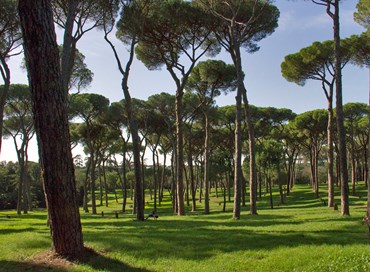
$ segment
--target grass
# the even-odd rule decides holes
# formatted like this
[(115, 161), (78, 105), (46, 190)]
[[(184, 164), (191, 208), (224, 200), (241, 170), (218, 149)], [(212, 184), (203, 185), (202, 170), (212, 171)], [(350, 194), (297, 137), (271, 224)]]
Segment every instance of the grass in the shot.
[[(121, 214), (115, 219), (115, 212), (120, 210), (120, 205), (111, 200), (109, 207), (98, 207), (98, 213), (104, 210), (104, 216), (81, 213), (85, 244), (99, 253), (85, 262), (66, 267), (56, 267), (41, 263), (30, 263), (34, 256), (50, 248), (49, 230), (46, 224), (46, 211), (34, 211), (26, 215), (17, 216), (14, 211), (0, 212), (0, 271), (177, 271), (332, 271), (370, 271), (370, 238), (366, 227), (360, 223), (365, 211), (366, 195), (364, 185), (360, 184), (360, 197), (351, 197), (351, 217), (342, 217), (339, 211), (335, 211), (324, 206), (322, 201), (315, 197), (310, 188), (305, 185), (296, 186), (285, 204), (270, 210), (267, 196), (260, 201), (258, 207), (259, 216), (248, 216), (248, 207), (243, 207), (240, 221), (231, 219), (232, 203), (227, 203), (227, 211), (223, 213), (219, 204), (223, 198), (212, 198), (211, 215), (203, 215), (201, 209), (194, 213), (187, 211), (187, 216), (179, 217), (172, 214), (169, 199), (158, 208), (159, 220), (150, 219), (143, 222), (137, 222), (131, 213)], [(146, 208), (148, 213), (152, 208), (151, 203)]]

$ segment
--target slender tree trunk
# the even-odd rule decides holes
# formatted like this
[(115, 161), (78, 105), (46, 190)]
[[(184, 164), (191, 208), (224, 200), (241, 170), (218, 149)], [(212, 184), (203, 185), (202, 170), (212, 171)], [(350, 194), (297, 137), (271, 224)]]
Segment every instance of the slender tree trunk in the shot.
[(109, 203), (108, 198), (108, 189), (106, 175), (105, 160), (103, 160), (102, 164), (103, 176), (104, 184), (105, 200), (105, 204), (107, 208)]
[(68, 102), (67, 93), (63, 90), (59, 63), (60, 63), (53, 21), (53, 16), (50, 1), (44, 0), (31, 1), (20, 0), (18, 6), (22, 29), (26, 59), (31, 89), (35, 128), (37, 135), (40, 161), (43, 172), (44, 186), (50, 221), (53, 248), (57, 254), (71, 258), (80, 257), (83, 251), (83, 241), (79, 210), (77, 204), (73, 161), (71, 151), (67, 107)]
[(193, 153), (192, 148), (193, 150), (192, 144), (191, 137), (189, 137), (189, 142), (188, 159), (188, 163), (190, 178), (190, 186), (192, 201), (192, 210), (193, 212), (196, 211), (196, 189), (194, 173), (193, 158)]
[(240, 219), (241, 207), (241, 195), (242, 179), (241, 156), (242, 141), (241, 140), (241, 98), (242, 100), (241, 88), (238, 88), (237, 92), (237, 96), (235, 97), (236, 101), (236, 109), (235, 132), (235, 156), (234, 160), (235, 164), (234, 165), (235, 169), (234, 172), (234, 196), (233, 217), (235, 219)]
[(129, 75), (134, 56), (134, 49), (137, 42), (135, 35), (132, 39), (130, 44), (129, 59), (124, 70), (122, 65), (117, 52), (113, 44), (109, 41), (108, 37), (109, 31), (105, 31), (105, 39), (111, 47), (115, 57), (119, 70), (122, 75), (121, 87), (125, 98), (126, 104), (125, 103), (127, 115), (129, 122), (130, 131), (132, 136), (133, 154), (134, 162), (135, 184), (135, 200), (134, 207), (136, 211), (136, 219), (140, 221), (144, 221), (144, 213), (143, 192), (142, 194), (143, 186), (143, 174), (141, 170), (140, 155), (140, 143), (138, 130), (136, 118), (133, 114), (132, 105), (132, 101), (131, 96), (129, 90), (128, 83)]
[(173, 211), (175, 213), (177, 213), (176, 196), (176, 169), (174, 163), (175, 165), (176, 157), (176, 149), (174, 146), (173, 151), (171, 157), (171, 170), (172, 174), (171, 181), (171, 196)]
[(184, 159), (183, 152), (183, 126), (182, 117), (183, 107), (182, 103), (183, 91), (179, 86), (176, 93), (176, 133), (177, 137), (176, 146), (176, 180), (177, 188), (176, 186), (177, 200), (177, 214), (180, 216), (185, 215), (184, 199), (183, 194), (183, 168), (184, 162), (183, 157)]
[[(368, 143), (368, 146), (366, 152), (365, 150), (366, 158), (366, 181), (368, 190), (367, 195), (367, 208), (366, 215), (370, 216), (370, 179), (369, 175), (370, 161), (367, 159), (369, 154), (370, 154), (370, 143)], [(368, 117), (370, 121), (370, 85), (369, 84), (368, 103)], [(368, 128), (370, 132), (370, 122), (369, 123), (369, 127)], [(369, 71), (370, 73), (370, 68)]]
[(78, 1), (74, 0), (68, 0), (68, 9), (65, 26), (64, 27), (63, 46), (63, 50), (61, 60), (61, 69), (62, 85), (65, 92), (68, 93), (70, 80), (73, 72), (73, 68), (75, 61), (76, 49), (76, 45), (77, 41), (73, 38), (73, 34), (74, 22), (76, 17), (78, 6)]
[(249, 103), (247, 97), (247, 92), (245, 88), (243, 82), (243, 99), (245, 108), (245, 112), (248, 130), (249, 142), (249, 160), (250, 176), (249, 180), (250, 188), (250, 214), (255, 215), (257, 215), (257, 170), (255, 158), (255, 142), (254, 129), (251, 116)]
[(281, 176), (280, 165), (277, 166), (278, 174), (278, 181), (279, 189), (280, 199), (280, 203), (283, 204), (285, 203), (284, 199), (284, 195), (283, 190)]
[(97, 165), (98, 169), (99, 186), (99, 194), (100, 206), (103, 206), (103, 187), (102, 172), (101, 163), (100, 161)]
[(90, 169), (90, 181), (91, 187), (90, 185), (91, 193), (91, 198), (92, 214), (97, 214), (96, 203), (96, 197), (95, 193), (96, 187), (95, 181), (96, 181), (95, 169), (96, 165), (94, 151), (90, 149), (91, 150), (90, 157), (90, 164), (91, 162)]
[(157, 145), (156, 145), (153, 150), (152, 154), (153, 166), (153, 178), (154, 196), (154, 209), (156, 212), (157, 208), (157, 179), (156, 156), (155, 154), (156, 152)]
[(83, 208), (86, 213), (90, 212), (89, 211), (88, 206), (88, 179), (90, 168), (91, 163), (90, 158), (87, 163), (87, 165), (85, 177), (83, 185), (84, 194), (83, 201)]
[(4, 114), (4, 109), (7, 97), (10, 87), (10, 70), (5, 59), (1, 57), (0, 56), (0, 61), (3, 68), (4, 74), (2, 72), (2, 77), (4, 82), (4, 86), (3, 86), (0, 98), (0, 153), (1, 155), (2, 141), (3, 132)]
[(210, 188), (209, 181), (209, 127), (210, 129), (208, 114), (207, 112), (204, 113), (205, 121), (205, 130), (204, 151), (204, 178), (204, 211), (205, 215), (210, 213), (209, 200), (209, 186)]
[(347, 160), (346, 149), (346, 139), (344, 123), (344, 118), (342, 96), (342, 73), (341, 66), (340, 38), (339, 6), (340, 0), (334, 0), (334, 12), (333, 16), (334, 30), (334, 40), (335, 62), (336, 95), (336, 115), (338, 135), (338, 141), (340, 161), (341, 169), (340, 167), (341, 185), (341, 211), (343, 216), (350, 215), (349, 206), (349, 199), (348, 176)]
[(164, 151), (163, 158), (164, 156), (163, 161), (163, 166), (161, 178), (161, 186), (159, 198), (159, 204), (160, 206), (163, 198), (163, 189), (165, 185), (166, 177), (166, 167), (167, 153), (165, 152)]
[(327, 162), (328, 166), (328, 207), (333, 207), (334, 205), (334, 159), (333, 138), (333, 112), (332, 101), (329, 101), (328, 106), (328, 115), (327, 136), (327, 140), (328, 148), (327, 152), (328, 160)]

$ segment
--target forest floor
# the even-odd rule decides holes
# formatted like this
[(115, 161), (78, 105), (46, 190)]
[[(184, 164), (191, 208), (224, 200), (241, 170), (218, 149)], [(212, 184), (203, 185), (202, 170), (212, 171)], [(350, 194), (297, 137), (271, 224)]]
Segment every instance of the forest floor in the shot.
[[(50, 250), (49, 230), (46, 224), (46, 210), (32, 211), (25, 215), (16, 215), (15, 211), (0, 211), (0, 271), (150, 271), (210, 271), (214, 272), (243, 271), (370, 271), (370, 236), (366, 225), (361, 224), (366, 208), (366, 191), (363, 183), (359, 183), (357, 196), (350, 197), (350, 217), (342, 217), (339, 211), (326, 207), (325, 188), (321, 188), (321, 199), (314, 196), (310, 187), (306, 185), (296, 185), (284, 204), (278, 205), (278, 193), (274, 194), (275, 209), (270, 209), (268, 194), (258, 201), (258, 216), (249, 216), (249, 206), (243, 207), (240, 221), (232, 219), (232, 202), (227, 203), (226, 212), (222, 212), (222, 195), (216, 198), (213, 191), (210, 215), (204, 215), (201, 203), (197, 202), (199, 210), (193, 213), (188, 206), (186, 216), (179, 217), (173, 214), (168, 196), (158, 209), (159, 220), (149, 219), (143, 222), (136, 221), (130, 209), (124, 214), (120, 212), (121, 206), (111, 195), (109, 207), (98, 206), (98, 215), (81, 212), (81, 216), (85, 245), (94, 253), (83, 261), (73, 263), (54, 255)], [(147, 196), (146, 214), (153, 209), (153, 201)], [(337, 193), (336, 202), (340, 205), (340, 199)], [(132, 203), (127, 205), (131, 210)]]

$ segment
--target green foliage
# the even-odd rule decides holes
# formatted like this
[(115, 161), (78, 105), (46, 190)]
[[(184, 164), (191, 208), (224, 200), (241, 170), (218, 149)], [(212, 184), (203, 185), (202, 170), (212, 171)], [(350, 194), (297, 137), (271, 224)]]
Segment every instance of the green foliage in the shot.
[(222, 61), (218, 60), (206, 60), (208, 61), (199, 62), (194, 68), (191, 73), (187, 82), (186, 89), (193, 92), (197, 93), (203, 103), (208, 104), (212, 103), (214, 98), (218, 96), (222, 93), (226, 94), (236, 89), (236, 70), (234, 65), (227, 64)]
[(212, 55), (216, 55), (219, 51), (217, 46), (210, 35), (214, 22), (197, 7), (190, 2), (179, 0), (166, 0), (164, 1), (141, 1), (124, 7), (118, 26), (120, 39), (124, 41), (129, 37), (136, 35), (138, 37), (139, 43), (135, 50), (137, 58), (143, 62), (147, 68), (152, 70), (161, 68), (163, 66), (175, 68), (182, 72), (183, 67), (179, 62), (180, 56), (185, 54), (194, 63), (194, 54), (186, 52), (189, 51), (194, 51), (200, 48)]
[[(255, 52), (260, 49), (256, 43), (274, 32), (278, 25), (278, 20), (280, 13), (277, 7), (271, 4), (273, 1), (259, 0), (229, 0), (225, 1), (217, 0), (198, 0), (194, 1), (205, 10), (211, 13), (211, 15), (216, 21), (217, 26), (215, 31), (217, 38), (221, 43), (221, 44), (228, 52), (235, 50), (233, 47), (243, 47), (249, 52)], [(231, 40), (231, 32), (235, 36)]]
[(10, 52), (16, 48), (21, 44), (21, 32), (18, 14), (17, 5), (17, 0), (0, 0), (0, 49), (1, 65), (4, 65), (3, 61), (8, 57)]
[(354, 14), (354, 17), (355, 21), (364, 27), (368, 29), (370, 28), (370, 1), (368, 0), (359, 0), (356, 6), (357, 10)]

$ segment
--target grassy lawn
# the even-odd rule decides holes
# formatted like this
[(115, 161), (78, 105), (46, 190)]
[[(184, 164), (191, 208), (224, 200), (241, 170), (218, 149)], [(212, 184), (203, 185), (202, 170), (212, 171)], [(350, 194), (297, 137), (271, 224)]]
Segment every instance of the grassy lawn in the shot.
[[(241, 220), (231, 220), (232, 203), (227, 203), (227, 212), (223, 213), (220, 204), (222, 197), (212, 199), (210, 215), (203, 215), (200, 203), (198, 212), (192, 213), (188, 211), (186, 216), (180, 217), (172, 215), (169, 199), (158, 208), (159, 219), (136, 222), (132, 213), (119, 214), (119, 219), (115, 218), (115, 212), (120, 210), (120, 206), (112, 199), (109, 207), (98, 207), (98, 215), (81, 213), (85, 245), (94, 249), (98, 254), (85, 262), (67, 266), (51, 266), (46, 263), (33, 263), (33, 258), (50, 247), (49, 229), (46, 225), (46, 211), (33, 211), (27, 215), (17, 216), (14, 211), (0, 212), (0, 271), (213, 271), (342, 271), (370, 271), (370, 238), (366, 226), (361, 224), (365, 209), (366, 195), (364, 185), (359, 185), (361, 197), (351, 197), (350, 217), (342, 217), (339, 211), (335, 211), (324, 206), (322, 201), (314, 197), (311, 189), (305, 185), (296, 186), (284, 205), (276, 206), (274, 210), (269, 209), (267, 196), (260, 201), (258, 207), (259, 216), (248, 216), (248, 206), (243, 208)], [(151, 203), (148, 197), (147, 212), (151, 210)], [(275, 194), (275, 204), (279, 200)], [(104, 217), (101, 216), (100, 211), (104, 211)], [(325, 191), (323, 187), (321, 191), (323, 196)], [(340, 203), (338, 195), (336, 203)]]

